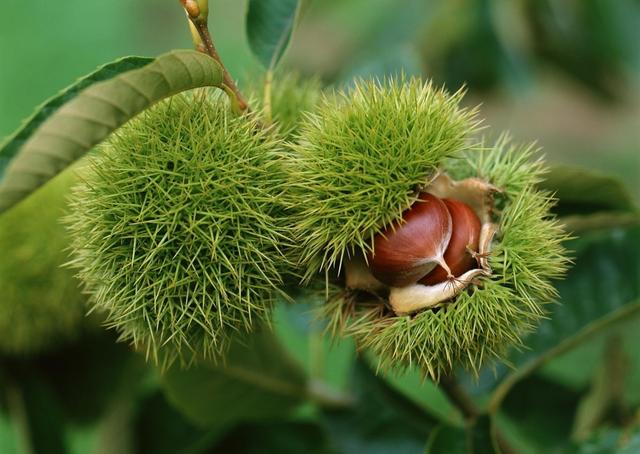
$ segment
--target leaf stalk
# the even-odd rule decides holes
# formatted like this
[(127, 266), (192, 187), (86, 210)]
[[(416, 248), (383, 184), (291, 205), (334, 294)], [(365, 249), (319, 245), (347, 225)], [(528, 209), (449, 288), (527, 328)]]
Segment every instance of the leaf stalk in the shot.
[(234, 96), (232, 97), (235, 104), (235, 108), (241, 112), (250, 111), (246, 98), (242, 94), (232, 78), (216, 49), (208, 27), (208, 2), (205, 0), (194, 1), (196, 0), (180, 0), (190, 22), (193, 37), (195, 46), (198, 50), (210, 56), (219, 63), (223, 70), (223, 88), (227, 93), (232, 92)]

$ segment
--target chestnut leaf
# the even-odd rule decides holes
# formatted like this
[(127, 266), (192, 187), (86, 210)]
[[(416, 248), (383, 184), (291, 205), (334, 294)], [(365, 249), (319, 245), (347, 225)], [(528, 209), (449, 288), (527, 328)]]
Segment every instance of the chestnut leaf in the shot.
[(246, 21), (246, 26), (249, 43), (252, 51), (266, 69), (273, 70), (284, 54), (290, 42), (294, 28), (300, 14), (301, 7), (303, 2), (299, 0), (249, 0)]
[(163, 375), (163, 387), (169, 402), (199, 426), (211, 429), (225, 428), (239, 422), (258, 421), (286, 415), (307, 397), (307, 389), (306, 376), (300, 368), (286, 353), (268, 328), (250, 335), (243, 335), (232, 344), (223, 364), (203, 363), (186, 370), (174, 365)]
[(124, 72), (141, 68), (152, 62), (153, 58), (133, 56), (127, 56), (101, 66), (91, 73), (81, 78), (37, 107), (31, 117), (25, 120), (22, 125), (0, 144), (0, 182), (8, 164), (34, 132), (51, 116), (65, 104), (77, 97), (81, 91), (95, 84), (112, 78)]
[[(186, 90), (206, 86), (219, 86), (222, 82), (222, 69), (216, 61), (206, 55), (193, 51), (173, 51), (157, 58), (144, 66), (144, 61), (134, 60), (122, 66), (123, 72), (118, 73), (118, 65), (112, 66), (109, 71), (100, 73), (100, 77), (113, 76), (105, 80), (85, 86), (94, 79), (85, 80), (80, 91), (73, 87), (61, 99), (51, 101), (42, 106), (42, 114), (36, 113), (32, 120), (0, 147), (0, 214), (27, 196), (82, 156), (130, 119), (160, 100)], [(141, 65), (137, 70), (130, 68)]]
[(556, 284), (562, 304), (555, 306), (536, 332), (525, 339), (527, 350), (513, 351), (510, 360), (516, 369), (509, 373), (500, 366), (497, 376), (503, 379), (494, 391), (490, 408), (497, 411), (506, 396), (517, 383), (559, 355), (577, 346), (620, 321), (640, 314), (640, 227), (625, 229), (613, 229), (602, 232), (595, 232), (568, 243), (568, 249), (573, 250), (575, 265), (569, 272), (566, 279)]

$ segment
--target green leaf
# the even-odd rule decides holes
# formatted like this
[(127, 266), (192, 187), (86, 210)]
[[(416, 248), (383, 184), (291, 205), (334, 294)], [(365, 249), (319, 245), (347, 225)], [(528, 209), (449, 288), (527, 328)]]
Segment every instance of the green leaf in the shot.
[(0, 412), (0, 452), (5, 452), (10, 453), (15, 452), (19, 452), (19, 443), (17, 439), (16, 429), (13, 426), (7, 416)]
[(16, 425), (20, 434), (22, 452), (65, 454), (67, 450), (64, 429), (64, 419), (57, 401), (46, 383), (40, 377), (21, 370), (19, 380), (9, 385), (5, 390), (9, 415), (13, 419), (12, 423)]
[(187, 370), (176, 367), (169, 369), (163, 377), (163, 386), (169, 400), (172, 404), (198, 425), (212, 429), (226, 427), (238, 422), (262, 420), (286, 415), (307, 397), (306, 377), (303, 372), (286, 354), (270, 331), (264, 330), (260, 332), (243, 336), (243, 340), (237, 340), (231, 347), (224, 364), (200, 364)]
[(294, 453), (317, 454), (337, 454), (329, 444), (328, 440), (321, 426), (315, 422), (299, 421), (271, 421), (258, 423), (240, 425), (226, 435), (222, 441), (215, 446), (210, 452), (222, 454), (227, 453), (256, 454), (279, 454)]
[(135, 452), (144, 452), (158, 454), (187, 453), (191, 454), (211, 452), (211, 448), (215, 443), (219, 433), (205, 430), (195, 426), (178, 411), (169, 405), (162, 393), (156, 392), (142, 400), (135, 422)]
[(452, 426), (441, 425), (435, 430), (434, 430), (429, 438), (425, 452), (425, 454), (442, 454), (446, 453), (457, 454), (465, 454), (469, 453), (467, 436), (463, 428)]
[(578, 407), (575, 418), (572, 439), (577, 440), (585, 440), (593, 430), (608, 420), (611, 413), (621, 413), (620, 409), (624, 408), (624, 385), (627, 374), (629, 361), (623, 349), (623, 342), (620, 336), (613, 335), (608, 339), (607, 346), (602, 359), (602, 364), (595, 368), (592, 385), (589, 393), (583, 398)]
[[(5, 171), (0, 184), (0, 213), (17, 203), (83, 155), (131, 118), (162, 99), (186, 90), (206, 86), (216, 86), (222, 83), (222, 70), (218, 63), (206, 55), (193, 51), (175, 51), (163, 55), (143, 67), (122, 73), (102, 82), (93, 84), (76, 95), (39, 125), (17, 150), (11, 148), (13, 154), (9, 159), (0, 162), (0, 172)], [(8, 152), (3, 148), (0, 155), (8, 157)], [(15, 146), (12, 140), (7, 145)]]
[(592, 170), (572, 166), (556, 165), (551, 168), (544, 181), (539, 184), (541, 188), (554, 192), (559, 201), (555, 210), (560, 216), (587, 214), (606, 211), (629, 212), (637, 211), (633, 198), (621, 181), (612, 176)]
[(577, 235), (593, 230), (612, 228), (618, 227), (620, 228), (631, 227), (640, 224), (640, 213), (604, 212), (599, 212), (595, 213), (582, 215), (572, 215), (564, 216), (559, 219), (566, 231), (572, 234)]
[(111, 79), (119, 74), (145, 66), (152, 62), (153, 58), (132, 56), (122, 58), (104, 65), (76, 82), (37, 107), (33, 115), (25, 121), (21, 127), (0, 143), (0, 182), (4, 175), (4, 173), (9, 162), (17, 153), (34, 132), (52, 115), (61, 107), (72, 100), (83, 90), (96, 83)]
[(440, 423), (420, 407), (389, 386), (383, 379), (379, 377), (362, 361), (358, 361), (355, 366), (352, 386), (356, 399), (352, 408), (335, 411), (326, 411), (324, 415), (325, 423), (330, 439), (339, 452), (347, 454), (365, 453), (423, 453), (428, 437)]
[(336, 391), (346, 391), (356, 354), (353, 339), (345, 338), (338, 341), (331, 339), (324, 331), (325, 326), (321, 323), (316, 314), (319, 305), (324, 303), (324, 295), (317, 295), (310, 291), (303, 290), (295, 296), (296, 304), (290, 304), (282, 301), (276, 306), (273, 316), (275, 333), (286, 351), (303, 366), (308, 376), (321, 381)]
[(132, 352), (129, 346), (118, 342), (115, 333), (92, 327), (93, 331), (84, 334), (76, 341), (36, 358), (29, 365), (34, 369), (33, 374), (45, 380), (59, 403), (60, 409), (69, 421), (78, 425), (94, 423), (105, 415), (119, 395), (124, 395), (128, 398), (133, 395), (148, 371), (141, 356)]
[(505, 400), (501, 408), (497, 423), (501, 430), (519, 452), (527, 453), (548, 452), (563, 452), (569, 443), (572, 430), (572, 422), (581, 397), (580, 393), (558, 384), (544, 379), (537, 375), (533, 375), (518, 383)]
[(246, 27), (250, 46), (253, 52), (265, 68), (272, 70), (282, 57), (290, 42), (295, 23), (300, 12), (302, 1), (298, 0), (249, 0), (246, 22)]
[[(416, 404), (420, 406), (428, 413), (442, 422), (453, 425), (459, 425), (463, 423), (463, 417), (459, 410), (452, 404), (441, 389), (432, 381), (421, 376), (418, 368), (411, 368), (400, 374), (396, 374), (389, 372), (380, 372), (381, 375), (391, 387), (410, 399)], [(377, 359), (371, 355), (371, 364), (377, 364)]]
[(490, 406), (494, 412), (514, 385), (552, 359), (576, 346), (615, 323), (640, 312), (640, 227), (629, 229), (615, 229), (603, 232), (594, 232), (568, 244), (575, 254), (575, 266), (571, 270), (565, 280), (558, 282), (557, 286), (562, 304), (553, 307), (549, 316), (534, 333), (525, 340), (528, 349), (513, 353), (510, 358), (516, 369), (506, 377), (494, 392)]
[(621, 338), (623, 343), (622, 347), (623, 353), (628, 360), (627, 369), (624, 379), (624, 400), (631, 405), (640, 405), (640, 355), (634, 354), (637, 345), (640, 345), (640, 330), (638, 330), (639, 317), (637, 315), (604, 331), (589, 341), (558, 357), (542, 368), (539, 372), (547, 378), (575, 390), (582, 390), (587, 388), (591, 382), (593, 377), (594, 366), (601, 363), (607, 355), (607, 348), (612, 338)]
[(489, 454), (497, 452), (494, 446), (490, 419), (486, 416), (481, 416), (465, 428), (452, 426), (443, 425), (434, 430), (429, 438), (425, 452), (425, 454)]
[(558, 203), (554, 210), (560, 217), (567, 231), (576, 233), (605, 228), (626, 227), (640, 224), (640, 212), (635, 204), (633, 197), (620, 180), (612, 176), (592, 170), (572, 166), (556, 165), (551, 168), (544, 181), (539, 184), (541, 188), (553, 192), (558, 199)]
[(636, 430), (630, 434), (627, 430), (614, 429), (611, 429), (601, 432), (595, 435), (589, 440), (576, 447), (575, 450), (569, 451), (575, 454), (635, 454), (640, 452), (640, 430)]

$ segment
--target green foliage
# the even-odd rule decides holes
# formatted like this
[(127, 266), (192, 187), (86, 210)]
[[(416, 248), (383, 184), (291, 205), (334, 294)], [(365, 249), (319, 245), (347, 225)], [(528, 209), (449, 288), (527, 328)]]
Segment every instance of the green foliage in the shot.
[(119, 423), (121, 428), (128, 424), (127, 408), (132, 408), (143, 378), (149, 376), (149, 370), (140, 356), (134, 354), (124, 345), (115, 342), (115, 337), (103, 331), (93, 328), (84, 332), (74, 340), (58, 348), (27, 357), (9, 356), (0, 357), (0, 426), (5, 412), (11, 417), (15, 433), (20, 443), (20, 449), (8, 449), (2, 443), (2, 426), (0, 429), (0, 452), (36, 452), (69, 453), (98, 452), (120, 452), (121, 440), (127, 439), (129, 430), (114, 435), (113, 430)]
[(113, 76), (109, 79), (99, 82), (90, 77), (80, 84), (92, 83), (79, 93), (73, 86), (68, 93), (54, 103), (66, 101), (64, 105), (52, 110), (52, 104), (48, 103), (42, 106), (43, 111), (35, 114), (40, 124), (37, 128), (32, 128), (36, 123), (31, 123), (0, 149), (0, 155), (4, 156), (0, 163), (0, 213), (17, 203), (83, 155), (131, 118), (160, 100), (188, 89), (206, 86), (216, 86), (222, 83), (222, 69), (213, 59), (193, 51), (176, 51), (163, 55), (141, 68), (128, 71), (130, 65), (115, 66), (108, 72), (99, 73), (101, 77)]
[(572, 452), (576, 454), (633, 454), (640, 451), (640, 431), (636, 426), (635, 430), (624, 430), (616, 429), (602, 430), (595, 434), (590, 439), (578, 446)]
[[(602, 330), (593, 338), (580, 343), (572, 349), (548, 362), (541, 368), (540, 373), (551, 380), (575, 390), (585, 389), (599, 377), (594, 375), (594, 366), (597, 365), (597, 371), (609, 369), (609, 346), (613, 340), (621, 340), (615, 351), (617, 357), (621, 357), (625, 367), (622, 368), (622, 373), (623, 385), (623, 389), (616, 392), (623, 392), (623, 397), (627, 404), (634, 405), (640, 404), (640, 356), (634, 354), (635, 347), (640, 341), (640, 333), (638, 329), (638, 314), (624, 320), (607, 329)], [(607, 384), (610, 384), (609, 376), (607, 372)]]
[(79, 331), (84, 314), (84, 298), (79, 291), (79, 283), (73, 276), (72, 271), (61, 266), (69, 259), (66, 250), (70, 242), (59, 220), (66, 209), (65, 197), (74, 179), (71, 173), (67, 172), (57, 178), (41, 192), (28, 199), (0, 218), (0, 334), (0, 354), (31, 354), (52, 348), (75, 337)]
[(638, 210), (629, 191), (619, 180), (612, 176), (594, 170), (590, 170), (578, 167), (562, 165), (551, 166), (544, 181), (539, 184), (541, 188), (552, 191), (559, 200), (555, 212), (564, 216), (605, 211), (609, 213), (616, 212), (637, 212)]
[(197, 367), (185, 370), (174, 367), (165, 372), (163, 379), (163, 386), (170, 402), (198, 425), (213, 430), (225, 429), (239, 422), (256, 421), (285, 416), (307, 397), (306, 377), (297, 364), (291, 361), (272, 334), (268, 329), (263, 329), (248, 336), (236, 339), (225, 359), (225, 364), (199, 363)]
[(430, 434), (425, 454), (463, 454), (476, 453), (481, 454), (488, 453), (501, 453), (503, 446), (499, 450), (495, 448), (497, 443), (499, 447), (502, 446), (493, 440), (491, 430), (491, 422), (488, 417), (482, 416), (464, 429), (460, 427), (442, 425), (433, 430)]
[(438, 421), (413, 402), (400, 394), (391, 387), (362, 361), (357, 361), (354, 366), (351, 376), (351, 385), (355, 399), (354, 405), (350, 408), (331, 410), (325, 410), (322, 419), (333, 445), (339, 452), (348, 454), (397, 452), (402, 453), (424, 453), (427, 438), (432, 430), (438, 425)]
[(318, 307), (324, 304), (324, 295), (310, 294), (305, 291), (295, 295), (295, 304), (289, 304), (283, 301), (276, 305), (273, 315), (273, 325), (274, 333), (285, 349), (304, 369), (308, 376), (317, 382), (322, 383), (329, 392), (347, 391), (348, 381), (348, 373), (356, 356), (353, 342), (349, 339), (334, 340), (324, 333), (324, 322), (314, 317)]
[(178, 359), (187, 364), (198, 358), (217, 358), (225, 351), (230, 335), (235, 332), (246, 333), (267, 317), (287, 264), (282, 252), (288, 241), (287, 229), (280, 217), (279, 197), (286, 182), (280, 162), (282, 143), (271, 131), (260, 128), (257, 115), (234, 117), (222, 99), (203, 91), (173, 98), (144, 113), (114, 137), (84, 175), (85, 182), (75, 189), (68, 225), (73, 235), (74, 261), (97, 309), (105, 309), (109, 326), (116, 327), (124, 340), (130, 341), (156, 363), (167, 365)]
[[(566, 304), (554, 306), (538, 330), (526, 339), (527, 350), (510, 352), (509, 361), (518, 368), (511, 372), (508, 377), (501, 382), (496, 392), (493, 405), (497, 407), (500, 402), (516, 383), (555, 357), (579, 344), (590, 337), (610, 327), (616, 322), (637, 314), (640, 309), (640, 282), (635, 277), (640, 276), (640, 227), (626, 229), (615, 229), (602, 232), (593, 232), (567, 244), (568, 248), (573, 251), (575, 264), (568, 274), (566, 279), (557, 283), (557, 287), (560, 297)], [(500, 373), (496, 379), (505, 378)]]
[[(513, 435), (514, 440), (520, 440), (526, 449), (521, 450), (525, 453), (544, 452), (566, 452), (571, 437), (572, 423), (580, 397), (579, 393), (534, 375), (524, 380), (517, 385), (501, 407), (499, 421), (503, 423), (507, 421), (514, 424)], [(549, 411), (551, 402), (553, 406), (553, 411)]]
[(292, 137), (296, 135), (299, 129), (304, 116), (307, 112), (313, 112), (320, 101), (322, 93), (320, 80), (313, 78), (304, 78), (296, 74), (286, 73), (277, 78), (273, 81), (271, 97), (271, 103), (272, 114), (274, 122), (278, 127), (282, 134), (288, 137)]
[(289, 44), (299, 12), (302, 0), (249, 0), (246, 18), (246, 26), (249, 43), (253, 52), (265, 68), (272, 70), (283, 56)]
[(116, 336), (111, 333), (95, 328), (85, 331), (73, 341), (62, 347), (35, 358), (27, 365), (30, 370), (30, 374), (44, 379), (54, 396), (58, 406), (67, 420), (79, 425), (85, 425), (96, 422), (111, 410), (114, 400), (122, 394), (128, 392), (137, 386), (141, 377), (147, 374), (143, 359), (132, 351), (124, 344), (116, 342)]
[(303, 452), (307, 454), (336, 454), (336, 451), (320, 425), (316, 423), (307, 421), (277, 421), (273, 421), (240, 425), (228, 433), (224, 439), (214, 447), (213, 454), (237, 453), (248, 454), (268, 454), (299, 453)]
[(467, 0), (463, 2), (435, 2), (423, 15), (426, 19), (422, 25), (414, 27), (418, 32), (425, 63), (433, 76), (453, 87), (465, 84), (474, 90), (500, 89), (505, 87), (524, 88), (537, 78), (540, 67), (551, 68), (603, 97), (621, 100), (624, 95), (624, 80), (634, 65), (638, 64), (638, 51), (630, 43), (637, 41), (637, 17), (640, 10), (635, 0), (624, 0), (614, 3), (598, 0), (568, 3), (559, 9), (551, 0), (528, 0), (504, 5), (484, 0)]
[(64, 418), (54, 396), (46, 384), (40, 377), (32, 375), (23, 378), (19, 386), (11, 389), (15, 400), (13, 404), (21, 407), (24, 420), (16, 421), (24, 425), (21, 429), (27, 432), (22, 441), (21, 452), (45, 452), (55, 454), (66, 454), (63, 426), (64, 428)]
[(541, 188), (552, 191), (560, 201), (553, 211), (560, 216), (566, 230), (578, 234), (592, 230), (636, 225), (640, 220), (640, 210), (636, 205), (630, 192), (616, 177), (596, 171), (573, 166), (558, 165), (551, 167), (546, 179), (539, 184)]
[(207, 431), (197, 427), (184, 417), (182, 413), (168, 403), (161, 391), (157, 391), (141, 400), (135, 420), (135, 428), (136, 432), (134, 452), (141, 452), (159, 454), (173, 454), (177, 452), (193, 454), (211, 452), (206, 449), (217, 435), (216, 431)]
[(108, 80), (124, 72), (143, 67), (152, 62), (152, 58), (130, 56), (122, 58), (102, 66), (95, 71), (84, 77), (65, 89), (60, 93), (49, 99), (37, 108), (32, 116), (24, 122), (22, 126), (10, 136), (6, 138), (0, 146), (0, 180), (2, 179), (9, 161), (16, 155), (24, 144), (46, 120), (65, 104), (77, 96), (83, 90), (96, 83)]
[(305, 278), (309, 280), (322, 270), (341, 267), (342, 261), (350, 255), (371, 250), (373, 236), (401, 215), (416, 199), (415, 189), (429, 180), (443, 160), (468, 147), (467, 137), (476, 128), (475, 111), (458, 108), (461, 92), (452, 96), (420, 80), (389, 79), (379, 84), (373, 81), (359, 81), (352, 90), (323, 98), (316, 112), (306, 116), (302, 124), (289, 171), (292, 188), (291, 203), (296, 211), (295, 232), (299, 247), (299, 260), (304, 268)]
[[(286, 139), (293, 141), (307, 112), (313, 112), (320, 101), (322, 94), (322, 83), (318, 78), (310, 77), (305, 77), (297, 73), (279, 69), (273, 77), (270, 86), (271, 115), (273, 124)], [(266, 76), (250, 81), (248, 91), (251, 97), (250, 104), (264, 111), (264, 87), (268, 78), (272, 76)]]
[(545, 313), (543, 306), (555, 299), (556, 293), (550, 281), (561, 276), (568, 265), (561, 242), (567, 238), (549, 212), (554, 202), (547, 193), (536, 191), (533, 186), (543, 177), (544, 169), (539, 161), (531, 161), (532, 148), (512, 146), (503, 138), (493, 148), (467, 153), (461, 158), (444, 165), (457, 179), (478, 176), (502, 189), (496, 201), (500, 213), (499, 232), (488, 261), (493, 269), (491, 278), (456, 297), (455, 303), (435, 310), (423, 311), (413, 316), (396, 316), (391, 314), (380, 304), (367, 305), (337, 296), (323, 310), (330, 319), (331, 332), (353, 335), (360, 347), (373, 349), (383, 369), (401, 369), (416, 365), (428, 376), (436, 380), (459, 364), (476, 373), (486, 360), (504, 357), (511, 346), (522, 345), (522, 336), (533, 328)]

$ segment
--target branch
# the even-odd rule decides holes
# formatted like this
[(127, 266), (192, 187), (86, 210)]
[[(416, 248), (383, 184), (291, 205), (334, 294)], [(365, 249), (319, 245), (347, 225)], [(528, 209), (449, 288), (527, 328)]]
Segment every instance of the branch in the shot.
[(480, 411), (473, 401), (459, 384), (453, 375), (448, 375), (441, 378), (439, 382), (440, 387), (448, 397), (451, 402), (460, 410), (467, 422), (473, 422), (479, 416)]
[[(469, 427), (471, 427), (475, 424), (477, 419), (482, 413), (471, 398), (459, 384), (453, 375), (448, 375), (441, 378), (439, 382), (439, 386), (448, 397), (451, 402), (458, 408), (463, 415)], [(501, 432), (493, 425), (493, 433), (497, 447), (498, 452), (502, 454), (516, 454), (516, 450), (512, 447)]]
[(317, 379), (313, 379), (308, 383), (307, 390), (307, 397), (319, 406), (326, 409), (345, 409), (353, 407), (355, 403), (353, 397), (344, 393), (334, 390), (321, 380)]
[(189, 20), (199, 39), (194, 41), (198, 50), (209, 55), (219, 63), (223, 70), (223, 87), (231, 99), (234, 106), (239, 113), (250, 110), (247, 102), (235, 83), (222, 61), (216, 49), (208, 28), (208, 9), (207, 0), (180, 0)]

